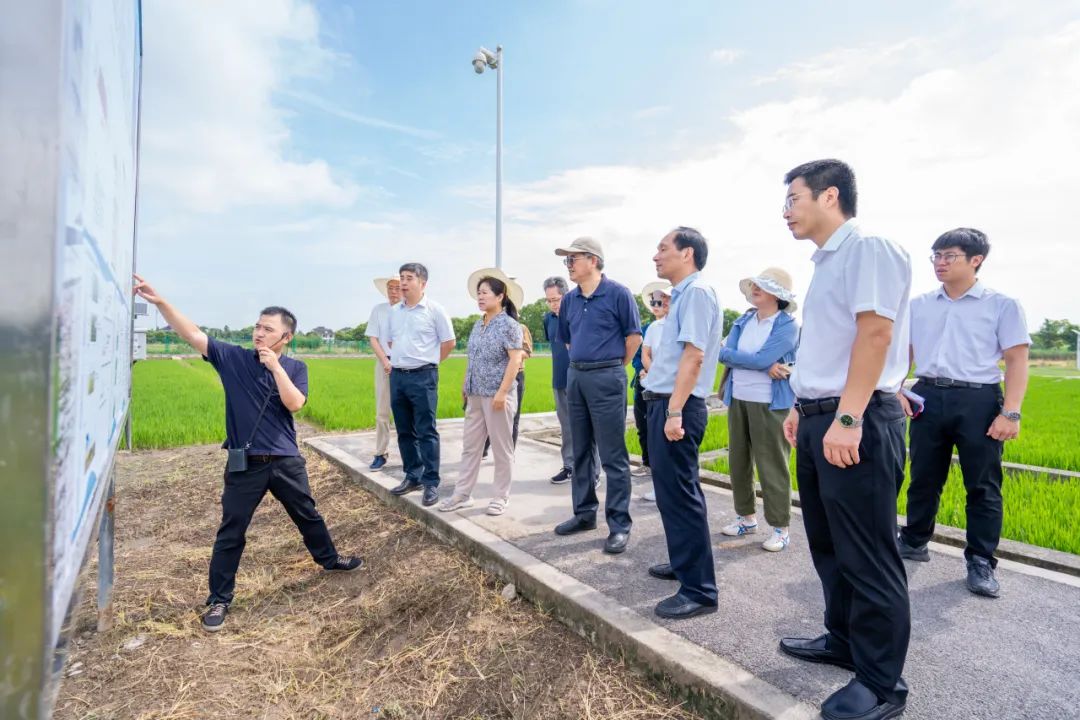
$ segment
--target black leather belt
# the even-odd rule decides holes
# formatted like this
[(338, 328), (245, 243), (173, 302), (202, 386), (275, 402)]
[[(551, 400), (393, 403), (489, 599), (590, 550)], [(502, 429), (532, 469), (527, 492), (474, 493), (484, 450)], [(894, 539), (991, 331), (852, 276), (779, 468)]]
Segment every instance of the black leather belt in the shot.
[(400, 368), (396, 367), (392, 368), (392, 372), (409, 373), (423, 372), (437, 369), (437, 364), (427, 364), (414, 368)]
[[(838, 411), (840, 398), (838, 397), (829, 397), (815, 400), (796, 400), (795, 409), (799, 415), (803, 417), (834, 413)], [(895, 398), (895, 394), (882, 391), (876, 391), (871, 396), (870, 403), (880, 403), (890, 398)]]
[(621, 366), (624, 362), (620, 359), (616, 360), (612, 360), (592, 362), (571, 362), (570, 367), (580, 371), (587, 371)]
[(253, 463), (264, 464), (269, 463), (275, 460), (283, 459), (291, 456), (264, 454), (248, 454), (247, 456), (249, 463)]
[(917, 382), (925, 383), (937, 388), (953, 388), (980, 389), (988, 387), (992, 387), (994, 385), (955, 380), (948, 378), (941, 378), (919, 377)]
[(659, 400), (670, 399), (671, 394), (660, 393), (656, 393), (649, 391), (645, 390), (642, 394), (643, 399), (646, 401), (654, 401)]

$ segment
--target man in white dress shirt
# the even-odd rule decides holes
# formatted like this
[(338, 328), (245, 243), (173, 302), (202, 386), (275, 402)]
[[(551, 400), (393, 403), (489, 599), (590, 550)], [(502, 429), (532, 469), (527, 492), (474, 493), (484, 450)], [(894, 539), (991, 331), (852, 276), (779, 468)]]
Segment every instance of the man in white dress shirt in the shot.
[[(973, 594), (998, 598), (1000, 587), (994, 575), (995, 553), (1002, 527), (1002, 455), (1004, 442), (1018, 436), (1021, 416), (1020, 411), (1028, 380), (1028, 357), (1031, 341), (1020, 302), (983, 285), (977, 275), (991, 249), (985, 233), (971, 228), (958, 228), (942, 234), (933, 245), (931, 258), (940, 287), (911, 301), (911, 355), (919, 379), (912, 392), (925, 399), (925, 408), (914, 407), (901, 395), (901, 401), (910, 417), (911, 483), (908, 490), (907, 523), (899, 538), (900, 556), (914, 561), (930, 561), (927, 545), (933, 534), (940, 499), (952, 462), (953, 447), (958, 451), (967, 497), (967, 586)], [(998, 363), (1005, 358), (1005, 392), (1001, 388), (1001, 373)]]
[(911, 278), (909, 254), (890, 240), (862, 232), (855, 222), (857, 196), (854, 172), (839, 160), (819, 160), (794, 168), (784, 178), (787, 188), (783, 217), (795, 238), (813, 240), (815, 272), (805, 299), (801, 340), (791, 384), (797, 402), (784, 425), (786, 438), (797, 450), (797, 476), (808, 545), (824, 591), (826, 634), (815, 638), (784, 638), (779, 645), (786, 654), (812, 662), (831, 664), (855, 671), (855, 679), (821, 703), (825, 720), (844, 718), (875, 720), (897, 717), (906, 708), (907, 686), (901, 676), (910, 637), (910, 613), (905, 570), (896, 545), (896, 498), (905, 473), (905, 414), (896, 396), (908, 371), (908, 312)]
[(400, 282), (398, 278), (376, 278), (374, 282), (377, 289), (387, 298), (387, 302), (376, 304), (372, 310), (366, 328), (366, 334), (376, 358), (374, 370), (374, 378), (376, 401), (376, 447), (374, 459), (369, 468), (376, 471), (386, 465), (390, 434), (390, 420), (391, 416), (389, 379), (392, 367), (390, 357), (389, 339), (390, 335), (390, 313), (392, 308), (401, 301)]
[(436, 426), (438, 395), (438, 365), (449, 356), (455, 345), (455, 337), (450, 319), (444, 308), (424, 294), (429, 276), (426, 267), (419, 263), (406, 263), (398, 270), (403, 301), (394, 306), (390, 314), (391, 372), (390, 376), (391, 404), (406, 478), (390, 492), (400, 496), (423, 488), (422, 504), (429, 507), (438, 501), (438, 487), (440, 480), (440, 438)]

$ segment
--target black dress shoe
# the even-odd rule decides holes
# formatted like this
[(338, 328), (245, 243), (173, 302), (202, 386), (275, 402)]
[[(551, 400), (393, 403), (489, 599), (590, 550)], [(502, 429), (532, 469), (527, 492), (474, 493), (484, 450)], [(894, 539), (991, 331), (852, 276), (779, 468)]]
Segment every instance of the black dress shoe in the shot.
[(569, 535), (580, 532), (588, 531), (597, 529), (595, 519), (589, 520), (576, 516), (558, 525), (554, 530), (557, 535)]
[(425, 486), (423, 491), (422, 500), (422, 505), (426, 507), (434, 505), (439, 500), (439, 496), (437, 487), (431, 486)]
[(669, 563), (664, 563), (651, 566), (648, 570), (649, 575), (656, 578), (666, 580), (675, 580), (677, 579)]
[(421, 483), (406, 478), (401, 483), (390, 490), (391, 494), (399, 496), (407, 494), (418, 490), (422, 487)]
[[(904, 713), (906, 702), (895, 703), (879, 699), (876, 694), (856, 679), (853, 679), (843, 688), (834, 693), (822, 703), (821, 710), (822, 717), (826, 720), (885, 720), (898, 717)], [(906, 684), (903, 689), (906, 693)]]
[(831, 664), (852, 671), (856, 670), (849, 656), (839, 654), (828, 648), (827, 635), (822, 635), (814, 639), (798, 638), (783, 638), (780, 642), (780, 648), (784, 653), (802, 660), (818, 663)]
[(903, 559), (906, 559), (921, 562), (929, 562), (930, 558), (927, 545), (925, 544), (918, 546), (910, 545), (900, 533), (897, 538), (897, 546), (899, 553)]
[(610, 533), (603, 547), (604, 553), (615, 554), (623, 553), (626, 550), (629, 538), (629, 533), (620, 532)]
[(658, 603), (654, 610), (657, 615), (669, 619), (685, 619), (701, 615), (714, 613), (718, 610), (716, 605), (705, 605), (694, 601), (679, 593)]

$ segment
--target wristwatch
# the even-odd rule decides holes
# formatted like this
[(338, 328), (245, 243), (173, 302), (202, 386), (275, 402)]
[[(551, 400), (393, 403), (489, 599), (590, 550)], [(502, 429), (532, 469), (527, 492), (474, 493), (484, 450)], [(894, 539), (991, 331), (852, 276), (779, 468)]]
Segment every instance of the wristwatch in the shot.
[(1019, 422), (1021, 419), (1021, 413), (1017, 411), (1005, 411), (1004, 409), (999, 413), (1005, 417), (1009, 420), (1015, 422)]
[(681, 418), (682, 414), (681, 410), (671, 410), (669, 409), (665, 411), (665, 418)]
[(836, 421), (843, 427), (849, 429), (860, 428), (863, 424), (863, 418), (857, 417), (848, 413), (838, 413), (836, 415)]

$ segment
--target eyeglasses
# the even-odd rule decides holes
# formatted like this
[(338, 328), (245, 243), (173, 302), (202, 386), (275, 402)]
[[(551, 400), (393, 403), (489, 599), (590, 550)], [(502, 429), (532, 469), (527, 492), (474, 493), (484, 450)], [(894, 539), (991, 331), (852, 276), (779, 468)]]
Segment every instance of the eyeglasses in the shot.
[(663, 301), (661, 300), (650, 300), (649, 305), (652, 307), (654, 307), (658, 308), (663, 306)]
[(934, 264), (941, 262), (948, 264), (951, 264), (959, 258), (967, 257), (966, 253), (948, 253), (944, 254), (936, 252), (929, 256), (930, 261)]
[(572, 256), (567, 256), (563, 262), (567, 268), (572, 268), (575, 262), (582, 259), (589, 257), (588, 255), (582, 255), (578, 256), (570, 255)]
[(797, 198), (802, 195), (813, 193), (812, 189), (789, 195), (785, 198), (783, 206), (783, 212), (789, 212), (793, 207)]

